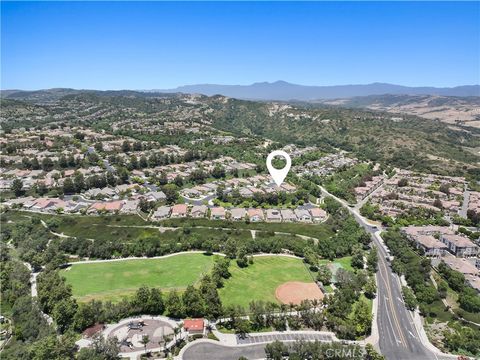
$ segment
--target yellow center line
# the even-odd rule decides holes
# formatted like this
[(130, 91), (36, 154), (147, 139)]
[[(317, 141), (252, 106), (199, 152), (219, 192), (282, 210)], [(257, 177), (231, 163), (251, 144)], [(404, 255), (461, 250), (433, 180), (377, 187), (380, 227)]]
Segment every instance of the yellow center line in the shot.
[[(402, 345), (403, 346), (407, 347), (407, 343), (405, 338), (401, 329), (400, 323), (399, 322), (394, 308), (392, 303), (393, 297), (390, 286), (389, 281), (382, 276), (382, 278), (384, 281), (387, 288), (387, 290), (389, 294), (389, 306), (394, 319), (394, 321), (401, 339)], [(382, 260), (382, 264), (386, 271), (388, 278), (388, 270), (385, 264)]]

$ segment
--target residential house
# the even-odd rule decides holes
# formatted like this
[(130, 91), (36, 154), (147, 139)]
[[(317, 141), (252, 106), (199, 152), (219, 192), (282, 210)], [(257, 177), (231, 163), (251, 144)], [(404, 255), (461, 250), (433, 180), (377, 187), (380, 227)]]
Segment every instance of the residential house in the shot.
[(88, 208), (88, 213), (101, 212), (101, 211), (110, 212), (116, 212), (121, 210), (123, 206), (123, 202), (121, 201), (113, 201), (109, 202), (97, 202), (91, 205), (89, 209)]
[(172, 207), (171, 212), (171, 217), (174, 218), (186, 217), (188, 212), (188, 208), (186, 204), (176, 204)]
[(480, 293), (480, 271), (473, 263), (473, 262), (468, 259), (462, 258), (458, 258), (451, 256), (444, 258), (443, 260), (447, 266), (448, 266), (453, 270), (457, 271), (463, 274), (465, 278), (466, 284), (468, 285)]
[(423, 249), (425, 256), (429, 256), (436, 257), (443, 255), (448, 248), (448, 246), (431, 235), (419, 235), (414, 238), (415, 243), (417, 247)]
[(284, 222), (295, 222), (298, 220), (296, 214), (290, 209), (282, 209), (280, 210), (281, 216)]
[(66, 206), (66, 202), (60, 199), (56, 198), (38, 198), (34, 203), (32, 207), (31, 205), (31, 210), (46, 212), (54, 212), (58, 209), (62, 209)]
[(280, 211), (277, 209), (267, 209), (266, 214), (266, 221), (273, 222), (280, 222), (282, 221), (282, 217)]
[(460, 257), (476, 256), (478, 253), (479, 247), (466, 237), (459, 235), (447, 235), (443, 234), (440, 238), (441, 241), (448, 246), (448, 250), (453, 254)]
[(225, 211), (224, 207), (213, 207), (215, 208), (211, 208), (211, 218), (217, 220), (224, 220), (225, 218)]
[(191, 210), (190, 212), (190, 216), (194, 218), (201, 218), (206, 216), (208, 208), (204, 205), (194, 205)]
[(166, 196), (164, 192), (160, 191), (151, 191), (153, 192), (149, 192), (144, 195), (147, 200), (147, 201), (152, 202), (162, 201), (166, 200)]
[(233, 208), (230, 210), (231, 218), (232, 220), (237, 221), (244, 220), (246, 211), (244, 208)]
[(168, 218), (170, 215), (171, 208), (168, 206), (160, 206), (160, 207), (156, 209), (154, 213), (152, 215), (152, 219), (155, 220), (160, 220)]
[(262, 209), (250, 208), (252, 209), (248, 209), (247, 213), (248, 217), (251, 222), (255, 222), (264, 221), (264, 214)]
[(327, 217), (327, 212), (324, 210), (320, 208), (315, 207), (310, 209), (310, 213), (313, 221), (318, 222), (325, 220)]
[(98, 188), (92, 188), (85, 192), (85, 195), (90, 198), (98, 198), (96, 197), (109, 198), (114, 197), (116, 193), (114, 192), (116, 191), (111, 188), (106, 187), (102, 189)]
[(137, 209), (139, 205), (139, 200), (125, 200), (121, 210), (122, 213), (127, 213), (129, 214), (136, 213)]
[[(298, 209), (298, 208), (294, 210), (294, 212), (299, 222), (310, 222), (312, 221), (312, 217), (308, 210), (304, 209)], [(283, 217), (283, 214), (282, 215)]]

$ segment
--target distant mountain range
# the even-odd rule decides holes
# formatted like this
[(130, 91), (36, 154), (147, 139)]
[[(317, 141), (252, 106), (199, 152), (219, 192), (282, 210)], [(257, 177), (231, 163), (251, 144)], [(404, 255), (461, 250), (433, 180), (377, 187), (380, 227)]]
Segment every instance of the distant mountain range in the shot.
[(174, 93), (201, 94), (209, 96), (216, 95), (221, 95), (239, 99), (258, 100), (301, 101), (317, 101), (333, 99), (342, 99), (365, 96), (380, 95), (425, 95), (465, 97), (480, 96), (480, 85), (467, 85), (447, 88), (425, 87), (412, 87), (383, 83), (375, 83), (363, 85), (310, 86), (299, 85), (281, 81), (277, 81), (272, 83), (266, 82), (255, 83), (250, 85), (227, 85), (205, 84), (181, 86), (173, 89), (101, 91), (95, 90), (81, 90), (66, 88), (61, 88), (29, 91), (21, 90), (1, 90), (0, 94), (2, 98), (40, 102), (54, 101), (66, 95), (75, 95), (81, 93), (92, 93), (102, 96), (136, 96), (155, 97)]
[(310, 86), (299, 85), (281, 81), (271, 82), (262, 82), (249, 85), (227, 85), (205, 84), (180, 86), (174, 89), (158, 90), (151, 90), (154, 92), (164, 92), (173, 93), (177, 92), (186, 93), (196, 93), (211, 96), (217, 94), (235, 98), (257, 100), (275, 100), (288, 101), (292, 100), (309, 101), (324, 99), (351, 98), (351, 97), (390, 94), (395, 95), (431, 95), (454, 96), (480, 96), (480, 85), (467, 85), (448, 88), (424, 87), (410, 87), (385, 83), (375, 83), (363, 85)]

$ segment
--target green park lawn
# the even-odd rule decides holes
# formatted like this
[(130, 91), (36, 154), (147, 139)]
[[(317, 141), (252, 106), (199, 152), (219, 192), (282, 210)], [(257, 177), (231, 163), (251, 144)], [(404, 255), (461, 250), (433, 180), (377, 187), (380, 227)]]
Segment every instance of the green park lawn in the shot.
[[(353, 269), (351, 265), (351, 256), (345, 256), (347, 257), (338, 258), (333, 261), (333, 263), (336, 267), (341, 268), (348, 271), (353, 271)], [(318, 262), (322, 265), (331, 263), (331, 261), (326, 259), (323, 259)]]
[(263, 257), (254, 257), (254, 263), (245, 268), (238, 267), (235, 261), (232, 261), (230, 269), (232, 276), (224, 282), (224, 288), (218, 289), (223, 305), (239, 305), (248, 309), (249, 303), (253, 300), (260, 300), (272, 302), (278, 302), (275, 297), (275, 291), (278, 286), (289, 281), (293, 281), (312, 282), (313, 280), (304, 264), (302, 260), (294, 258), (278, 256), (267, 256)]
[(202, 274), (207, 273), (211, 270), (216, 256), (208, 256), (201, 254), (180, 254), (174, 256), (158, 259), (143, 259), (82, 264), (75, 264), (61, 273), (72, 286), (73, 294), (79, 301), (88, 301), (92, 299), (110, 300), (116, 302), (120, 301), (124, 297), (132, 295), (141, 285), (160, 288), (167, 291), (174, 289), (181, 290), (199, 280)]

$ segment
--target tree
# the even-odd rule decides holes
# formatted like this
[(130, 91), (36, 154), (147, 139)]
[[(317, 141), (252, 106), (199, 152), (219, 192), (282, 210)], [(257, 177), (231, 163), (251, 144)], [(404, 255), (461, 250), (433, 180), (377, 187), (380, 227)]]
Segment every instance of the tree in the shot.
[(64, 299), (58, 302), (55, 306), (53, 310), (52, 316), (55, 321), (57, 325), (58, 330), (63, 333), (69, 329), (73, 322), (77, 309), (77, 305), (75, 300), (69, 299)]
[(211, 173), (212, 177), (216, 178), (217, 179), (224, 178), (226, 175), (225, 169), (221, 166), (218, 163), (214, 168)]
[(81, 192), (84, 188), (85, 190), (85, 181), (84, 176), (81, 172), (77, 171), (74, 176), (74, 184), (76, 192)]
[(178, 199), (178, 192), (176, 186), (173, 184), (168, 184), (164, 186), (163, 185), (162, 190), (166, 196), (166, 202), (169, 204), (175, 204)]
[(49, 335), (34, 343), (30, 351), (30, 359), (37, 360), (55, 360), (74, 359), (75, 354), (77, 347), (75, 343), (75, 334), (71, 333), (63, 336), (58, 337), (54, 334)]
[(365, 351), (366, 351), (365, 360), (385, 360), (385, 357), (377, 352), (371, 344), (366, 344)]
[(18, 197), (23, 194), (23, 183), (21, 179), (17, 178), (15, 178), (12, 183), (11, 188), (11, 189), (17, 197)]
[(402, 286), (402, 294), (404, 301), (405, 305), (409, 310), (413, 311), (417, 307), (418, 303), (416, 298), (412, 290), (406, 286)]
[(129, 172), (125, 167), (121, 166), (119, 168), (118, 166), (117, 173), (121, 183), (123, 184), (127, 182), (129, 177)]
[(327, 265), (321, 265), (318, 267), (317, 280), (319, 281), (324, 285), (326, 286), (330, 284), (331, 283), (332, 273), (330, 269), (329, 269)]
[(308, 247), (307, 246), (304, 250), (304, 261), (308, 264), (309, 264), (312, 270), (316, 270), (318, 265), (318, 255), (312, 248)]
[(205, 316), (209, 319), (215, 319), (219, 317), (222, 313), (222, 304), (216, 286), (208, 275), (206, 275), (201, 279), (200, 289), (200, 293), (203, 299), (205, 308)]
[(364, 258), (363, 260), (364, 255), (362, 250), (358, 248), (356, 248), (353, 252), (352, 258), (351, 259), (351, 263), (352, 267), (359, 269), (363, 269), (364, 265)]
[(54, 166), (53, 161), (48, 157), (44, 157), (42, 161), (42, 169), (47, 172), (52, 170)]
[(63, 187), (63, 192), (66, 194), (74, 194), (76, 189), (72, 179), (71, 178), (67, 178), (64, 180)]
[(244, 319), (237, 319), (237, 321), (235, 323), (235, 333), (241, 338), (245, 338), (246, 334), (250, 332), (251, 328), (250, 327), (250, 323), (248, 320)]
[(118, 339), (115, 337), (111, 337), (106, 339), (100, 334), (95, 334), (92, 341), (92, 346), (88, 348), (82, 348), (78, 354), (77, 360), (115, 360), (119, 359), (118, 355), (120, 351), (120, 348), (118, 344)]
[(288, 354), (288, 347), (280, 341), (277, 340), (267, 345), (266, 344), (265, 349), (266, 359), (271, 360), (281, 360), (284, 358), (284, 354)]
[(438, 198), (436, 198), (433, 203), (433, 206), (440, 209), (443, 209), (443, 205), (441, 200)]
[(33, 170), (37, 170), (40, 169), (40, 165), (37, 157), (33, 157), (31, 161), (31, 166)]
[(100, 306), (96, 306), (97, 302), (93, 301), (87, 303), (80, 303), (76, 312), (73, 319), (73, 325), (75, 330), (80, 332), (92, 325), (97, 321), (97, 317), (101, 316), (101, 310), (97, 308), (102, 306), (99, 302)]
[(183, 178), (179, 175), (177, 175), (174, 179), (174, 184), (179, 187), (183, 186)]
[(372, 275), (367, 282), (367, 283), (365, 286), (365, 291), (364, 293), (367, 298), (371, 299), (375, 298), (377, 290), (375, 279)]
[(187, 316), (195, 317), (199, 317), (204, 315), (205, 309), (205, 304), (203, 299), (200, 293), (201, 292), (190, 284), (186, 289), (182, 296), (182, 300)]
[(244, 246), (240, 246), (238, 250), (236, 256), (237, 260), (236, 261), (238, 266), (242, 268), (248, 266), (247, 250), (246, 249)]
[(39, 182), (36, 187), (36, 193), (41, 196), (45, 195), (48, 191), (48, 189), (44, 182)]
[(108, 185), (113, 186), (115, 186), (117, 182), (117, 180), (115, 176), (112, 171), (108, 171), (106, 175), (106, 180)]
[(124, 142), (122, 144), (122, 150), (124, 153), (128, 153), (131, 149), (130, 143), (126, 140), (124, 140)]
[(140, 342), (144, 347), (145, 351), (146, 354), (147, 351), (147, 346), (150, 341), (150, 339), (148, 335), (143, 335)]
[(226, 256), (231, 259), (235, 259), (237, 251), (237, 246), (236, 241), (232, 238), (230, 238), (226, 241), (224, 251)]
[(401, 179), (397, 182), (397, 186), (402, 187), (404, 187), (408, 185), (408, 179), (404, 178)]
[(450, 194), (450, 190), (451, 184), (447, 183), (442, 183), (439, 188), (439, 192), (440, 191), (448, 195)]
[(135, 308), (136, 312), (141, 313), (146, 312), (146, 308), (149, 300), (150, 292), (147, 286), (140, 286), (142, 287), (138, 288), (132, 301), (132, 303)]
[(376, 247), (377, 246), (373, 246), (371, 250), (369, 252), (367, 256), (367, 264), (368, 270), (373, 273), (374, 273), (377, 271), (378, 267), (378, 251)]
[(360, 297), (358, 301), (354, 304), (353, 309), (353, 314), (352, 316), (357, 336), (362, 336), (370, 333), (372, 320), (372, 315), (369, 308), (367, 301), (364, 297)]
[(157, 315), (161, 315), (163, 312), (165, 308), (164, 306), (162, 294), (160, 290), (156, 288), (152, 288), (151, 290), (150, 288), (150, 293), (145, 307), (146, 311), (148, 314)]
[(99, 141), (95, 143), (94, 147), (97, 152), (99, 152), (103, 151), (103, 143), (100, 141)]
[(165, 302), (166, 313), (170, 316), (174, 318), (182, 318), (184, 315), (184, 309), (182, 301), (180, 297), (176, 291), (175, 290), (170, 292), (169, 292)]

